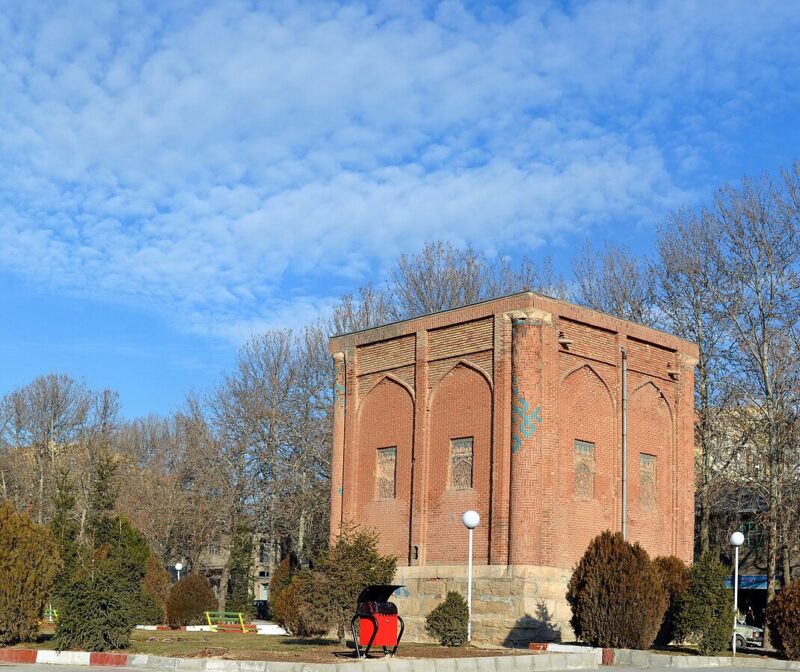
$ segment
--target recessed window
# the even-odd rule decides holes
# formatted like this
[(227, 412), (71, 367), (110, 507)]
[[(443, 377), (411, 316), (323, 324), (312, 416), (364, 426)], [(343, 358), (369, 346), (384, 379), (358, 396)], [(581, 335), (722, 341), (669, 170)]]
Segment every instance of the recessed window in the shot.
[(581, 440), (575, 440), (574, 445), (574, 458), (575, 462), (574, 481), (574, 490), (576, 498), (586, 500), (594, 499), (595, 448), (595, 443)]
[(396, 461), (397, 449), (393, 446), (378, 449), (377, 470), (377, 498), (381, 500), (395, 499), (396, 495)]
[(640, 476), (639, 491), (640, 507), (644, 510), (655, 510), (657, 503), (657, 460), (656, 456), (642, 453), (640, 455)]
[(454, 489), (469, 489), (473, 487), (473, 437), (464, 437), (450, 440), (450, 487)]

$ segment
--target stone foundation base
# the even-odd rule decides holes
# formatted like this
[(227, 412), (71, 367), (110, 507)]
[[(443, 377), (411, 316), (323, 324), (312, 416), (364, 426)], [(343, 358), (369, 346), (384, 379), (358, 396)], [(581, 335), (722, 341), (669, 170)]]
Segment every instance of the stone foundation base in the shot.
[[(571, 571), (552, 567), (520, 566), (481, 566), (473, 566), (472, 626), (474, 643), (480, 643), (522, 647), (533, 641), (539, 642), (573, 640), (573, 634), (569, 624), (571, 613), (565, 597)], [(447, 592), (453, 590), (467, 596), (467, 567), (462, 566), (426, 566), (398, 567), (394, 582), (407, 586), (392, 597), (406, 624), (406, 638), (410, 641), (430, 641), (425, 632), (424, 623), (426, 615), (443, 600)]]

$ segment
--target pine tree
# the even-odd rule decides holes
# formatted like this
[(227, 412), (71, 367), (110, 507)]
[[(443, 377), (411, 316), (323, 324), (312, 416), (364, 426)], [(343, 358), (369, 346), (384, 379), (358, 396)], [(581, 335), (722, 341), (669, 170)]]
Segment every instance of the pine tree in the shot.
[(62, 565), (55, 579), (53, 590), (53, 595), (57, 598), (61, 591), (77, 568), (79, 561), (79, 527), (73, 516), (76, 502), (75, 490), (66, 471), (60, 471), (57, 476), (55, 494), (53, 500), (55, 511), (49, 527), (58, 549)]

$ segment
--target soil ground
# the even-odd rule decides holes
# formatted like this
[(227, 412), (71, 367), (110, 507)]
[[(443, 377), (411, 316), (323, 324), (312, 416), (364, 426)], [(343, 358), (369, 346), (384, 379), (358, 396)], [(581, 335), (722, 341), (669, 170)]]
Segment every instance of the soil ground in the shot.
[[(214, 657), (223, 659), (330, 663), (343, 662), (350, 658), (355, 659), (355, 651), (350, 642), (348, 647), (342, 647), (337, 640), (325, 639), (300, 639), (289, 636), (268, 636), (252, 634), (169, 631), (149, 631), (135, 630), (132, 635), (130, 647), (124, 651), (130, 654), (143, 654), (173, 657)], [(401, 643), (395, 657), (408, 659), (419, 658), (452, 658), (506, 655), (527, 655), (532, 652), (522, 649), (490, 649), (467, 646), (450, 648), (431, 644)], [(23, 648), (56, 649), (51, 632), (42, 632), (36, 642), (18, 645)], [(370, 658), (378, 658), (384, 655), (378, 647), (370, 653)]]

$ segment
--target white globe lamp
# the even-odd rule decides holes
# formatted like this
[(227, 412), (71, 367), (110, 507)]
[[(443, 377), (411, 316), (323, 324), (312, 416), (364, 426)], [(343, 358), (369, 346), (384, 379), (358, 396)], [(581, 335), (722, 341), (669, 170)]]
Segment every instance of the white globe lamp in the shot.
[(734, 658), (736, 655), (736, 645), (737, 639), (736, 632), (738, 612), (738, 588), (739, 580), (738, 575), (739, 553), (739, 548), (744, 544), (744, 535), (739, 531), (734, 531), (730, 537), (730, 542), (734, 549), (734, 623), (732, 639), (732, 651)]
[(474, 510), (468, 510), (463, 514), (462, 519), (463, 524), (468, 530), (468, 575), (467, 579), (468, 583), (467, 590), (468, 616), (468, 635), (467, 642), (471, 641), (471, 611), (472, 589), (472, 567), (473, 545), (473, 532), (480, 522), (480, 516), (478, 512)]

